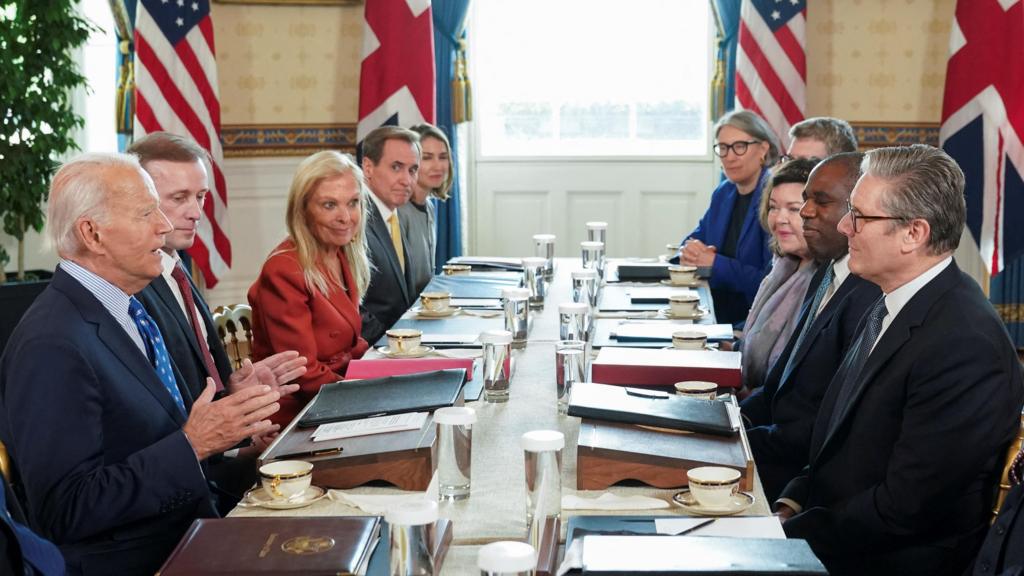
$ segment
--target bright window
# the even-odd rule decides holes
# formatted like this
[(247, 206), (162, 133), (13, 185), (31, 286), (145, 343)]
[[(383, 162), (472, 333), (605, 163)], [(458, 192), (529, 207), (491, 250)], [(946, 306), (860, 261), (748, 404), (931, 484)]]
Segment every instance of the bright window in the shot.
[(708, 108), (712, 29), (707, 0), (518, 0), (514, 2), (474, 2), (471, 56), (481, 156), (666, 156), (707, 155)]
[(80, 9), (85, 18), (92, 22), (98, 29), (92, 33), (81, 53), (81, 73), (87, 78), (88, 88), (75, 102), (78, 113), (84, 118), (85, 124), (79, 142), (80, 150), (90, 152), (116, 152), (118, 148), (117, 141), (115, 108), (116, 104), (117, 59), (117, 40), (109, 0), (82, 0)]

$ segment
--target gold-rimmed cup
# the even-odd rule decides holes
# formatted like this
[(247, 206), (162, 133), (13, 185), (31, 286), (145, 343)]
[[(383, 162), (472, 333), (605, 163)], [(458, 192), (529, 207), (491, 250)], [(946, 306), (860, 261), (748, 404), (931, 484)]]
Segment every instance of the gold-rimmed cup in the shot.
[(303, 494), (311, 485), (313, 463), (299, 460), (283, 460), (266, 464), (258, 468), (262, 487), (269, 497), (275, 500), (288, 500)]
[(386, 332), (390, 352), (394, 354), (409, 354), (418, 349), (421, 345), (422, 331), (414, 329), (391, 329)]
[(692, 294), (677, 294), (669, 297), (669, 305), (670, 311), (673, 316), (682, 317), (692, 316), (696, 315), (699, 310), (699, 306), (700, 300), (699, 296)]
[(718, 386), (715, 382), (699, 381), (684, 381), (675, 383), (674, 386), (677, 394), (690, 398), (709, 400), (716, 400)]
[(690, 492), (700, 505), (710, 508), (723, 508), (729, 505), (734, 495), (738, 492), (741, 475), (740, 471), (730, 468), (715, 466), (704, 466), (689, 470), (687, 474)]
[(434, 313), (442, 313), (447, 312), (450, 308), (451, 293), (447, 292), (423, 292), (420, 296), (420, 300), (423, 310)]
[(672, 344), (674, 348), (684, 350), (705, 350), (708, 336), (703, 332), (694, 330), (680, 330), (672, 333)]
[(442, 267), (443, 274), (450, 276), (457, 275), (467, 275), (471, 273), (472, 269), (471, 265), (455, 264), (447, 264)]
[(685, 265), (678, 265), (669, 267), (670, 282), (674, 284), (684, 284), (688, 285), (694, 283), (697, 279), (697, 267)]

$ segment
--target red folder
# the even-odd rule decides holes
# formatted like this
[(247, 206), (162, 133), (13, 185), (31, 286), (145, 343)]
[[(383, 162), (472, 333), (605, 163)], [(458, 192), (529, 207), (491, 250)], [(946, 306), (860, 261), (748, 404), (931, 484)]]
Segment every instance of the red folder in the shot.
[(364, 359), (352, 360), (349, 364), (345, 375), (346, 379), (363, 379), (402, 375), (446, 369), (464, 368), (466, 372), (466, 380), (470, 381), (473, 377), (473, 359), (439, 358), (419, 358), (415, 359), (380, 359), (368, 360)]
[(638, 386), (670, 386), (679, 381), (696, 380), (713, 382), (722, 387), (737, 388), (741, 386), (741, 352), (664, 349), (651, 349), (612, 347), (603, 347), (592, 364), (591, 377), (593, 383)]

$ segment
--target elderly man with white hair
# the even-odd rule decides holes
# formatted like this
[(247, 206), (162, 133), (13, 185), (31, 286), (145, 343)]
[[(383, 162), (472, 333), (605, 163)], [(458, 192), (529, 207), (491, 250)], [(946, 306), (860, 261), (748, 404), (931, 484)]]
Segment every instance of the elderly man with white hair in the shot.
[(92, 154), (72, 159), (55, 174), (50, 191), (47, 233), (61, 259), (50, 285), (36, 300), (13, 333), (0, 362), (0, 437), (10, 452), (32, 525), (61, 548), (70, 574), (153, 574), (195, 518), (217, 515), (204, 474), (205, 460), (249, 437), (273, 431), (268, 417), (278, 410), (279, 388), (256, 384), (215, 402), (213, 382), (194, 398), (170, 360), (158, 328), (133, 295), (162, 273), (160, 250), (171, 225), (161, 211), (153, 183), (134, 157), (115, 154)]

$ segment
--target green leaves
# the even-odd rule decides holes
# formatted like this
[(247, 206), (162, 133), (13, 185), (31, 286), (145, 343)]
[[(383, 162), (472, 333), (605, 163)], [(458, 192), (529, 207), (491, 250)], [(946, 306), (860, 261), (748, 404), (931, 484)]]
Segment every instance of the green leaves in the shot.
[[(73, 91), (86, 83), (73, 56), (74, 50), (86, 42), (94, 26), (79, 16), (76, 8), (77, 0), (0, 0), (0, 159), (0, 217), (4, 232), (21, 241), (29, 229), (42, 230), (44, 218), (42, 204), (47, 198), (49, 183), (58, 158), (77, 147), (72, 134), (84, 121), (73, 109), (71, 99)], [(24, 265), (19, 261), (19, 274)], [(1, 253), (0, 262), (7, 254)]]

